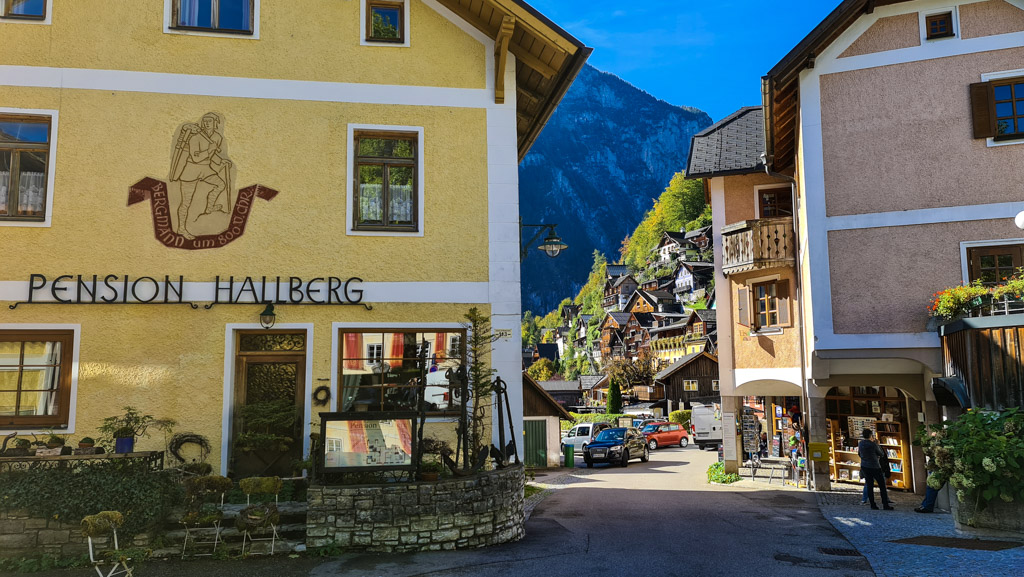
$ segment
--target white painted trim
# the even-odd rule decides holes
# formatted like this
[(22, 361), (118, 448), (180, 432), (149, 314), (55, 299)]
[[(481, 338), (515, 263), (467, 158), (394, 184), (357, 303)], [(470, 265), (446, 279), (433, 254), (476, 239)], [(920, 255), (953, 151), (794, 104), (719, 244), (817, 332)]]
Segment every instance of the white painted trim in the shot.
[(828, 332), (819, 334), (816, 346), (816, 350), (871, 349), (937, 348), (941, 345), (938, 332), (907, 333), (850, 334), (834, 334), (830, 327)]
[[(358, 288), (363, 291), (364, 302), (369, 304), (384, 303), (452, 303), (479, 304), (488, 302), (490, 286), (488, 282), (365, 282), (359, 284)], [(215, 282), (184, 282), (183, 299), (196, 302), (213, 302), (215, 291)], [(0, 301), (20, 302), (27, 300), (30, 285), (28, 281), (0, 281)], [(50, 294), (37, 294), (35, 301), (40, 303), (55, 302)], [(325, 282), (313, 283), (313, 287), (326, 291), (329, 285)], [(263, 283), (253, 283), (257, 292), (262, 291)], [(288, 306), (302, 306), (312, 304), (311, 303), (288, 303)], [(48, 293), (48, 287), (52, 285), (52, 280), (40, 291)], [(137, 302), (129, 298), (128, 305)], [(285, 280), (281, 286), (287, 287)], [(287, 293), (286, 288), (281, 294)], [(240, 282), (236, 276), (236, 283)]]
[(403, 35), (404, 43), (386, 42), (367, 40), (366, 20), (366, 13), (368, 0), (360, 0), (360, 28), (359, 37), (361, 46), (386, 47), (410, 47), (411, 43), (411, 27), (410, 8), (411, 0), (388, 0), (394, 2), (401, 2), (403, 5)]
[(752, 381), (766, 380), (783, 381), (802, 389), (802, 373), (800, 367), (773, 367), (769, 368), (753, 368), (735, 369), (736, 389)]
[[(958, 39), (961, 38), (958, 6), (948, 6), (944, 7), (940, 7), (918, 11), (919, 23), (920, 41), (922, 45), (929, 43), (939, 42)], [(952, 16), (953, 36), (933, 39), (928, 39), (927, 35), (926, 18), (933, 15), (945, 13), (950, 12)]]
[[(346, 201), (345, 205), (346, 225), (346, 235), (353, 236), (423, 237), (426, 224), (424, 220), (425, 208), (425, 191), (426, 187), (425, 176), (426, 155), (424, 148), (424, 127), (391, 125), (357, 124), (350, 123), (347, 130), (346, 159)], [(414, 232), (386, 231), (359, 231), (354, 229), (354, 186), (355, 164), (354, 133), (356, 130), (416, 133), (417, 137), (417, 168), (416, 183), (418, 203), (418, 230)]]
[[(1024, 76), (1024, 69), (1017, 69), (1013, 70), (1003, 71), (981, 74), (981, 82), (987, 82), (997, 80), (1006, 79)], [(991, 147), (1010, 146), (1024, 144), (1024, 137), (1013, 140), (1004, 140), (998, 141), (993, 137), (986, 138), (986, 147)]]
[(826, 217), (825, 231), (849, 230), (871, 228), (879, 228), (985, 220), (1012, 219), (1024, 206), (1024, 202), (1010, 202), (909, 210)]
[(0, 0), (0, 17), (4, 20), (0, 20), (0, 24), (24, 24), (47, 25), (52, 24), (53, 0), (46, 0), (45, 17), (43, 20), (29, 20), (13, 18), (6, 18), (4, 13), (6, 3)]
[(779, 183), (773, 184), (755, 185), (753, 191), (754, 197), (755, 219), (761, 219), (762, 217), (760, 211), (760, 199), (759, 194), (762, 189), (773, 189), (789, 187), (791, 196), (791, 200), (793, 200), (793, 208), (795, 213), (797, 206), (794, 196), (794, 188), (793, 184)]
[(968, 248), (1001, 246), (1024, 244), (1024, 238), (1011, 239), (983, 240), (975, 241), (960, 241), (960, 253), (962, 273), (962, 281), (965, 285), (969, 283), (969, 273)]
[(719, 337), (719, 370), (720, 392), (721, 396), (732, 396), (736, 386), (735, 363), (735, 350), (736, 342), (733, 336), (736, 320), (733, 316), (732, 297), (732, 283), (722, 272), (723, 239), (721, 231), (725, 224), (725, 193), (723, 177), (716, 177), (709, 180), (709, 186), (712, 209), (712, 242), (715, 265), (714, 272), (716, 291), (716, 307), (718, 318), (717, 328)]
[(254, 40), (260, 40), (260, 8), (261, 0), (254, 0), (253, 19), (253, 29), (252, 34), (240, 34), (211, 31), (193, 30), (177, 29), (172, 27), (172, 3), (176, 0), (164, 0), (164, 11), (163, 32), (167, 34), (175, 34), (204, 37), (228, 38)]
[[(230, 323), (225, 325), (225, 340), (221, 446), (221, 465), (220, 474), (226, 476), (230, 452), (230, 436), (232, 424), (232, 413), (234, 402), (235, 372), (235, 333), (240, 330), (264, 330), (260, 324), (244, 323)], [(305, 387), (303, 434), (303, 453), (304, 459), (309, 453), (312, 400), (312, 392), (315, 388), (313, 379), (314, 325), (310, 323), (282, 323), (274, 326), (274, 330), (306, 330)]]
[(744, 285), (747, 287), (752, 287), (754, 284), (781, 280), (781, 274), (772, 274), (763, 276), (751, 278), (744, 281)]
[(148, 72), (0, 65), (0, 86), (31, 87), (129, 92), (319, 102), (332, 102), (484, 109), (509, 109), (508, 98), (505, 104), (495, 105), (493, 95), (493, 79), (487, 79), (491, 88), (479, 89), (389, 85), (213, 76)]
[(29, 109), (0, 107), (0, 113), (7, 114), (21, 114), (28, 115), (49, 116), (51, 120), (49, 150), (47, 160), (47, 179), (45, 216), (43, 221), (29, 222), (0, 220), (1, 227), (47, 228), (51, 226), (53, 207), (58, 136), (59, 111), (47, 109)]
[[(1, 323), (0, 331), (11, 330), (23, 331), (38, 330), (69, 330), (73, 331), (73, 347), (70, 380), (70, 389), (67, 428), (59, 431), (62, 434), (75, 434), (76, 420), (81, 341), (81, 324), (9, 323)], [(49, 426), (45, 429), (31, 430), (18, 430), (21, 435), (33, 434), (42, 434), (50, 430)]]
[[(342, 343), (337, 339), (341, 329), (380, 329), (384, 331), (390, 329), (428, 329), (463, 330), (467, 327), (461, 323), (429, 322), (411, 322), (407, 323), (385, 322), (369, 322), (365, 323), (349, 322), (332, 322), (331, 329), (331, 368), (330, 387), (331, 391), (330, 412), (338, 411), (337, 404), (340, 388), (338, 377), (340, 373), (340, 350)], [(442, 422), (449, 418), (429, 418), (427, 422)]]

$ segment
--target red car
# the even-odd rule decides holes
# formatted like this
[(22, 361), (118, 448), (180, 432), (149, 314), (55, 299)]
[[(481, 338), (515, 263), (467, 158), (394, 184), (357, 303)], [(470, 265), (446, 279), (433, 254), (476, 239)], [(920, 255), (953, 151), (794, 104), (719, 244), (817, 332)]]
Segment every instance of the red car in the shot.
[(686, 447), (689, 443), (689, 435), (685, 428), (679, 423), (661, 422), (654, 422), (645, 426), (642, 430), (650, 450), (654, 450), (660, 447), (673, 446)]

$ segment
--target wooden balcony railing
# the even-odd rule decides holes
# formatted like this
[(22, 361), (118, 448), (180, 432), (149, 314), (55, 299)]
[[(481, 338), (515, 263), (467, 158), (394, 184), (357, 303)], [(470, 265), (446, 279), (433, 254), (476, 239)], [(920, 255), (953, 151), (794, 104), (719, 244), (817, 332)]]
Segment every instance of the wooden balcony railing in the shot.
[(745, 221), (722, 227), (723, 245), (723, 273), (727, 275), (753, 270), (794, 266), (797, 240), (794, 231), (792, 217), (779, 217)]

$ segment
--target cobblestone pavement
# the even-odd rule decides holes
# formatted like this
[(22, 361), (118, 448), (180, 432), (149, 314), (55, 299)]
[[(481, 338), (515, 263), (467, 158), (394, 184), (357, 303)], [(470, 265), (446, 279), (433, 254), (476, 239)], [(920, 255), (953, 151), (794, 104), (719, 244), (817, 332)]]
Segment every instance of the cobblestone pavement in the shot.
[(892, 540), (924, 536), (1013, 540), (1013, 537), (970, 534), (956, 529), (950, 513), (919, 514), (912, 510), (920, 504), (921, 496), (896, 492), (889, 492), (897, 511), (871, 510), (867, 505), (860, 505), (861, 494), (859, 490), (816, 494), (822, 515), (866, 557), (878, 577), (1003, 577), (1017, 577), (1024, 574), (1024, 546), (997, 552), (892, 543)]

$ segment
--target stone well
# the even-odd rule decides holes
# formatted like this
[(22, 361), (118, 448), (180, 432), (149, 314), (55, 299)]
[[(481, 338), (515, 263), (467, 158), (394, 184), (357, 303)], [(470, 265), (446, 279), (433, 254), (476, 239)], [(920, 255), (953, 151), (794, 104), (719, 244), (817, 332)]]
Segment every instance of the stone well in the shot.
[(466, 478), (453, 478), (432, 482), (399, 483), (386, 485), (332, 486), (311, 486), (308, 491), (307, 532), (307, 547), (320, 547), (333, 544), (345, 549), (380, 552), (403, 552), (481, 547), (519, 540), (524, 536), (524, 467), (519, 465)]

